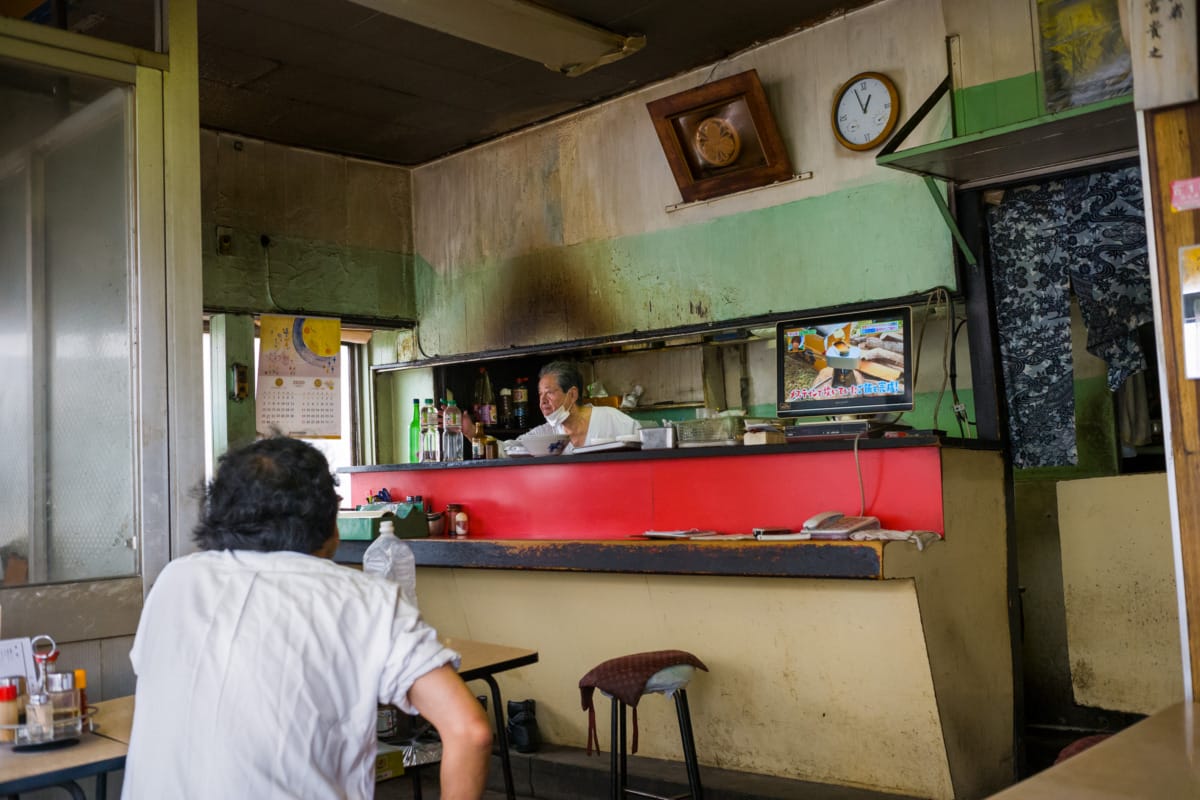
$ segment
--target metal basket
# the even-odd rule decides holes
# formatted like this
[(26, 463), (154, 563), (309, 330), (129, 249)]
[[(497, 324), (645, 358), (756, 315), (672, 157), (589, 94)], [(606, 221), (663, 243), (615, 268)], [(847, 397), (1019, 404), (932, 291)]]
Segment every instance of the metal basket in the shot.
[(676, 431), (677, 442), (680, 447), (735, 443), (742, 438), (744, 431), (742, 417), (726, 416), (703, 419), (679, 421), (673, 423)]

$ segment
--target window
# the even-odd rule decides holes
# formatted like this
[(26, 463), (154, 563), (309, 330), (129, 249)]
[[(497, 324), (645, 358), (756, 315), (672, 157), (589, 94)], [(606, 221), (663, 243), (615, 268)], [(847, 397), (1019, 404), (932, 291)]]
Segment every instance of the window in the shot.
[[(356, 361), (352, 356), (352, 349), (362, 346), (343, 342), (340, 349), (341, 367), (341, 437), (337, 439), (305, 439), (324, 453), (334, 473), (338, 468), (354, 465), (354, 407), (352, 386), (356, 382), (353, 373)], [(211, 479), (215, 467), (212, 452), (211, 364), (210, 359), (209, 335), (205, 332), (203, 346), (205, 453), (205, 479)], [(259, 340), (255, 337), (254, 346), (255, 365), (253, 378), (257, 376)]]
[(140, 374), (133, 242), (132, 89), (119, 83), (0, 60), (0, 107), (7, 109), (0, 133), (0, 288), (0, 439), (5, 457), (0, 460), (0, 552), (4, 586), (137, 575), (140, 530), (138, 393), (146, 374)]

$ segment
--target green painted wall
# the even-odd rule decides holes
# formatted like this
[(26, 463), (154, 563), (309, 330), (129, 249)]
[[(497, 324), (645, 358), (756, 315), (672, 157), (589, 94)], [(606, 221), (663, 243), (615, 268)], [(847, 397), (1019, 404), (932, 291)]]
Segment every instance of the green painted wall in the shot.
[(954, 95), (955, 136), (962, 136), (1036, 118), (1044, 114), (1041, 92), (1041, 73), (1032, 72), (1024, 75), (955, 90)]
[(203, 256), (204, 304), (206, 308), (255, 313), (310, 313), (316, 315), (369, 317), (385, 320), (401, 321), (415, 319), (418, 313), (413, 292), (413, 255), (294, 236), (271, 236), (269, 246), (263, 247), (258, 231), (231, 227), (231, 251), (227, 256), (216, 252), (215, 237), (208, 237)]
[(770, 312), (783, 312), (901, 296), (953, 283), (950, 235), (919, 178), (886, 174), (885, 180), (786, 204), (734, 214), (693, 225), (545, 249), (517, 257), (462, 265), (441, 272), (418, 258), (415, 276), (426, 353), (443, 355), (709, 322)]

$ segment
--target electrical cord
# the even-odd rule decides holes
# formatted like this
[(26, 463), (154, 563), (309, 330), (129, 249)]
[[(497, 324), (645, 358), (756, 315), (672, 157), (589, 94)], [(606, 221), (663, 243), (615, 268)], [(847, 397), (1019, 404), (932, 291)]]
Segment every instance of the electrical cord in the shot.
[(969, 436), (968, 432), (964, 427), (964, 423), (969, 427), (975, 424), (967, 417), (965, 405), (961, 401), (957, 392), (957, 369), (956, 364), (957, 338), (962, 327), (966, 324), (967, 320), (963, 319), (954, 324), (951, 348), (951, 367), (950, 376), (952, 396), (954, 403), (953, 408), (958, 425), (960, 433), (965, 439)]
[(859, 441), (865, 433), (860, 432), (854, 436), (853, 445), (853, 452), (860, 496), (860, 507), (858, 516), (864, 516), (866, 508), (865, 501), (865, 492), (861, 464), (859, 456)]

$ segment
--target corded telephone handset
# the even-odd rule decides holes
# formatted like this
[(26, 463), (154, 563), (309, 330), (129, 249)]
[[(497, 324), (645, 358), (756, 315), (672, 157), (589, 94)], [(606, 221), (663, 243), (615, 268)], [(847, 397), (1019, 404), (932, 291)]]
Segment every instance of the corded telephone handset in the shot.
[(803, 523), (802, 530), (811, 532), (834, 533), (848, 533), (860, 530), (871, 530), (881, 528), (878, 518), (871, 516), (846, 516), (840, 512), (834, 511), (827, 511), (816, 514)]

